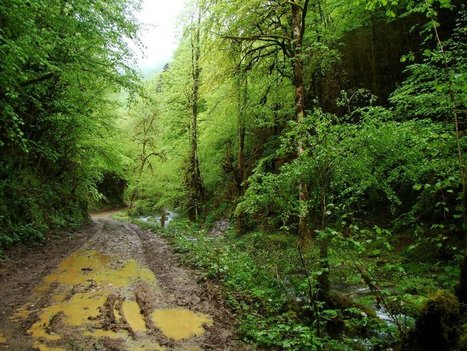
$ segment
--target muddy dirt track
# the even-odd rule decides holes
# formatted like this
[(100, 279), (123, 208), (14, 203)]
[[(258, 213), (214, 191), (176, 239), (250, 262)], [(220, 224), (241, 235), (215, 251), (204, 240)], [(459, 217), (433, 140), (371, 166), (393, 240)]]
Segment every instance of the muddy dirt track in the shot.
[(184, 350), (246, 350), (245, 346), (235, 337), (233, 319), (209, 284), (198, 285), (195, 273), (179, 266), (169, 246), (159, 237), (134, 225), (116, 221), (105, 217), (97, 217), (90, 226), (71, 236), (52, 239), (45, 246), (33, 248), (17, 247), (8, 253), (9, 258), (0, 264), (0, 350), (30, 351), (99, 350), (129, 351)]

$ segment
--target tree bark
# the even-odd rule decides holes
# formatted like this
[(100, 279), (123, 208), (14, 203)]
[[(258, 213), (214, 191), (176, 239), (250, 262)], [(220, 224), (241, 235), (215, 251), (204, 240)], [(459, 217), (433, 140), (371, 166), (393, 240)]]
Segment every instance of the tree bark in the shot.
[(191, 33), (192, 65), (192, 89), (191, 112), (190, 135), (190, 153), (187, 170), (186, 178), (189, 197), (188, 209), (189, 219), (197, 221), (201, 215), (202, 204), (204, 197), (204, 188), (202, 182), (199, 165), (198, 144), (198, 125), (200, 75), (201, 71), (200, 62), (200, 35), (201, 9), (198, 8), (196, 22)]
[[(296, 122), (300, 125), (305, 117), (305, 96), (304, 91), (303, 68), (302, 47), (303, 37), (305, 30), (305, 21), (308, 1), (302, 9), (298, 0), (291, 1), (292, 13), (293, 56), (292, 58), (293, 66), (293, 82), (295, 90), (295, 106)], [(308, 193), (307, 184), (302, 179), (299, 186), (299, 217), (298, 232), (301, 240), (306, 238), (309, 232), (308, 227), (308, 221), (309, 215), (307, 207)], [(297, 156), (300, 157), (304, 154), (304, 142), (300, 136), (297, 145)]]
[[(237, 78), (238, 92), (238, 142), (237, 169), (237, 180), (238, 198), (240, 199), (244, 193), (244, 187), (243, 183), (245, 179), (245, 162), (244, 158), (245, 138), (246, 132), (244, 112), (247, 101), (247, 96), (248, 82), (244, 72), (241, 72), (241, 67), (239, 67), (237, 72), (238, 76)], [(236, 232), (241, 235), (245, 233), (245, 219), (243, 214), (238, 214), (236, 218)]]
[(371, 29), (371, 57), (370, 61), (371, 71), (371, 85), (372, 89), (371, 93), (378, 96), (380, 95), (380, 92), (378, 88), (377, 68), (376, 45), (377, 38), (376, 35), (376, 21), (372, 14), (370, 19)]
[(142, 135), (141, 140), (135, 140), (137, 143), (141, 142), (141, 153), (139, 154), (139, 158), (141, 162), (139, 166), (135, 170), (137, 178), (135, 189), (134, 189), (130, 198), (129, 208), (132, 209), (139, 196), (139, 184), (141, 180), (144, 170), (149, 161), (151, 157), (156, 156), (163, 158), (162, 154), (151, 150), (154, 145), (152, 144), (150, 134), (153, 129), (156, 118), (156, 115), (152, 115), (149, 119), (143, 118), (140, 126), (142, 127), (141, 133)]
[(160, 223), (160, 224), (163, 229), (165, 227), (166, 217), (166, 211), (164, 208), (161, 212)]

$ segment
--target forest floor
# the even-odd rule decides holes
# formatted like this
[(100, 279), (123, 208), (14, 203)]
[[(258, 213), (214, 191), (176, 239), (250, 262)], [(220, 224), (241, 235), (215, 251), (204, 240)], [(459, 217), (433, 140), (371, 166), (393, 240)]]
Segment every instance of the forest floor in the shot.
[(111, 219), (108, 214), (95, 216), (88, 227), (70, 235), (51, 238), (41, 247), (16, 247), (7, 252), (7, 259), (0, 263), (0, 350), (37, 350), (44, 351), (83, 350), (144, 351), (169, 350), (245, 350), (246, 346), (235, 337), (235, 319), (224, 306), (216, 287), (200, 280), (195, 271), (180, 267), (171, 249), (163, 239), (133, 224), (124, 223)]

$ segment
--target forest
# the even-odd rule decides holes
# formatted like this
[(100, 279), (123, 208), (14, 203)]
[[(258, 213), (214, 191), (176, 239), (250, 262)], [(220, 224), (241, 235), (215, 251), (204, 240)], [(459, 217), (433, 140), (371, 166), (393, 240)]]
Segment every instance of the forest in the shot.
[(467, 350), (467, 116), (467, 7), (459, 0), (198, 0), (187, 2), (182, 16), (178, 47), (171, 62), (149, 79), (143, 79), (135, 64), (135, 49), (143, 46), (139, 38), (141, 26), (135, 15), (141, 5), (137, 0), (0, 0), (0, 259), (5, 258), (13, 246), (40, 244), (61, 233), (81, 229), (89, 223), (91, 212), (126, 208), (116, 219), (135, 223), (168, 241), (182, 263), (203, 273), (203, 280), (215, 283), (238, 323), (238, 337), (254, 350)]

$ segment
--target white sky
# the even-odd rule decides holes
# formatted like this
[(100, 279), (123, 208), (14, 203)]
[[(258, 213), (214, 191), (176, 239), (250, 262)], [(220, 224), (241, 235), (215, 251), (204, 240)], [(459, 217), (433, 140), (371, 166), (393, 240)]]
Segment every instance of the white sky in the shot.
[(142, 71), (146, 71), (162, 65), (170, 61), (173, 54), (177, 46), (177, 30), (178, 18), (184, 6), (184, 0), (143, 0), (142, 6), (142, 10), (138, 15), (139, 21), (143, 24), (143, 28), (141, 36), (142, 43), (146, 47), (144, 51), (144, 56), (138, 58), (138, 66)]

